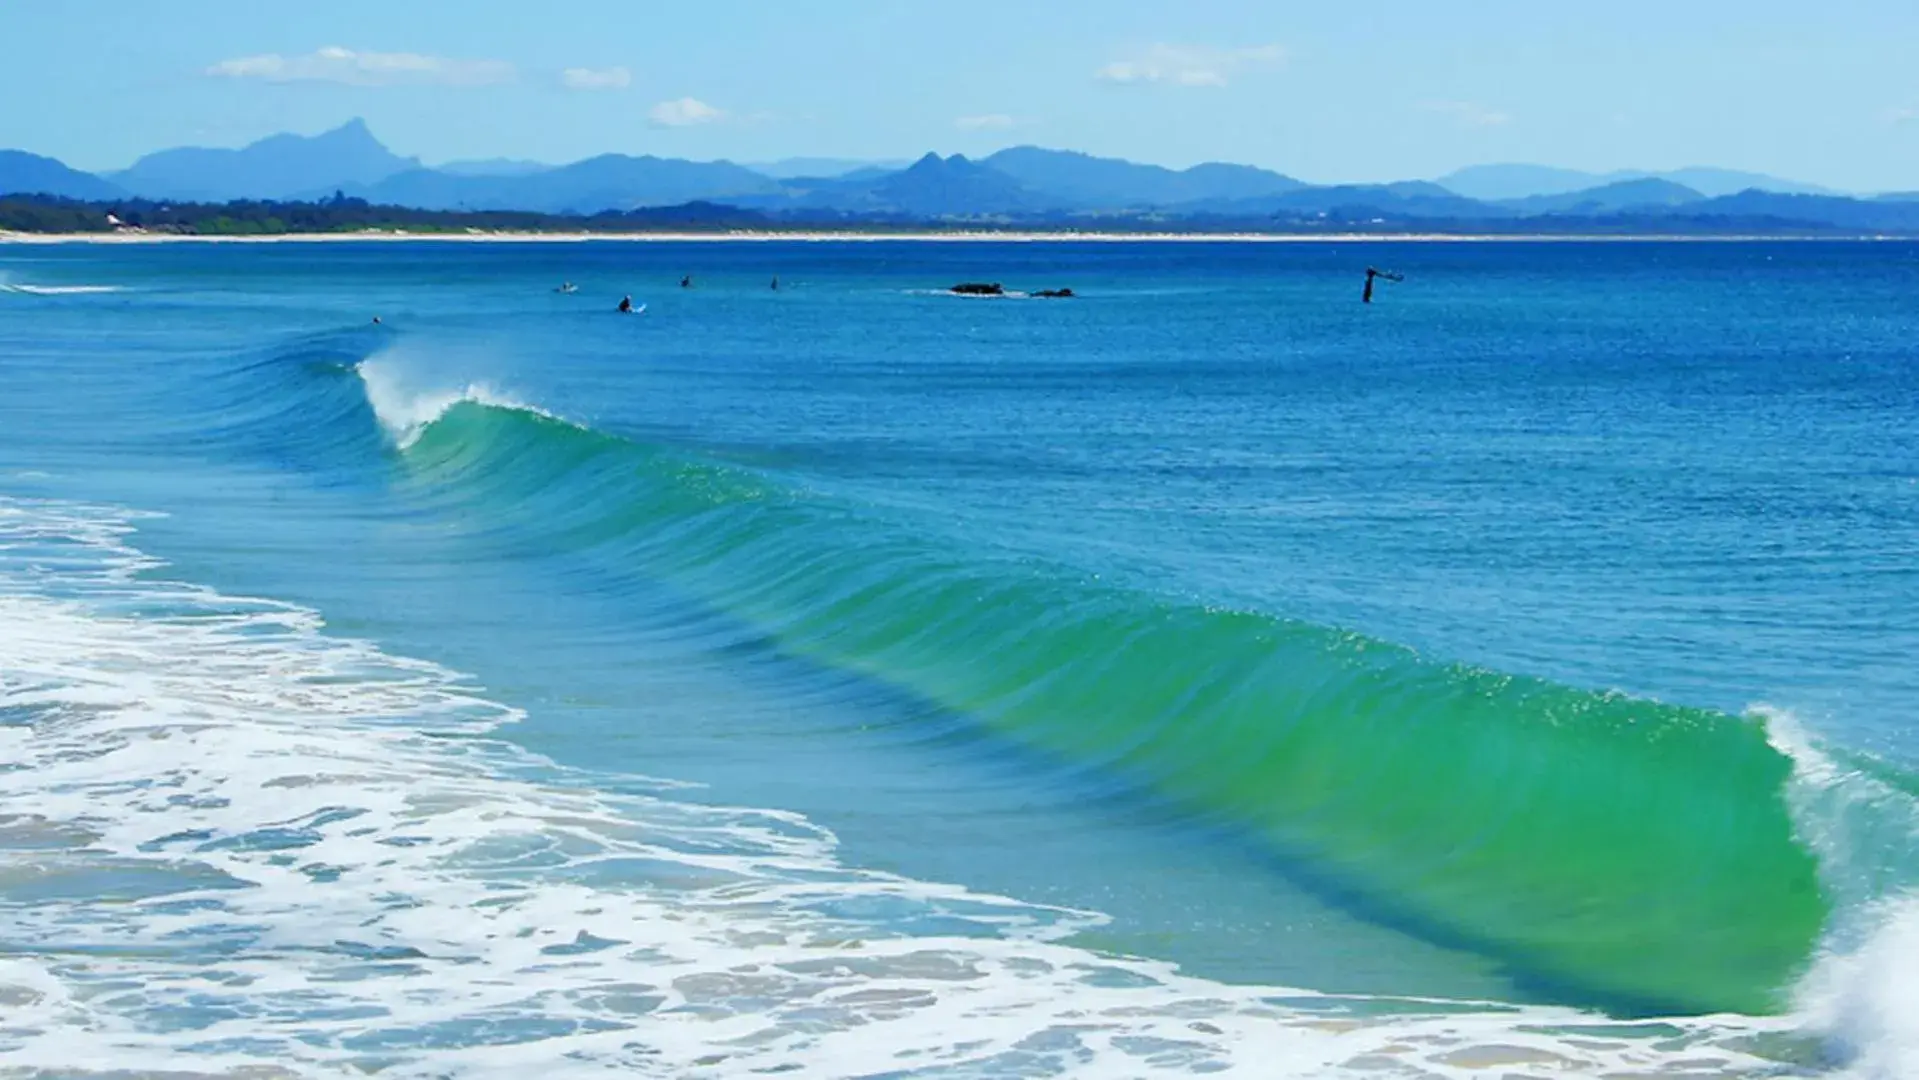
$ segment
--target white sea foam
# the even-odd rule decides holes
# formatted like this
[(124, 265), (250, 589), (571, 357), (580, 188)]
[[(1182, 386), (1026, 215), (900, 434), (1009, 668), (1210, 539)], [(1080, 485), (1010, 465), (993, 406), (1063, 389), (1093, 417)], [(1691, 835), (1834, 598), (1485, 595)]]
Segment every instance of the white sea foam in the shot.
[(1919, 805), (1911, 795), (1828, 753), (1790, 711), (1764, 705), (1753, 710), (1766, 725), (1770, 741), (1795, 764), (1789, 797), (1801, 838), (1820, 858), (1823, 879), (1839, 913), (1819, 957), (1797, 992), (1806, 1026), (1826, 1034), (1846, 1060), (1846, 1075), (1871, 1080), (1901, 1080), (1919, 1076)]
[(1871, 928), (1852, 948), (1831, 951), (1819, 961), (1801, 989), (1801, 1001), (1809, 1022), (1836, 1042), (1846, 1057), (1846, 1075), (1867, 1080), (1906, 1080), (1919, 1075), (1919, 891), (1871, 907), (1864, 920)]
[(404, 450), (414, 443), (427, 426), (458, 404), (468, 402), (519, 410), (559, 420), (554, 414), (482, 383), (470, 383), (455, 389), (424, 387), (411, 383), (400, 366), (382, 357), (376, 356), (360, 362), (355, 369), (364, 384), (367, 399), (383, 429), (396, 446)]
[(0, 906), (9, 958), (0, 962), (0, 1077), (105, 1075), (475, 1077), (729, 1076), (781, 1072), (810, 1076), (1184, 1075), (1430, 1077), (1783, 1074), (1747, 1049), (1753, 1036), (1790, 1031), (1787, 1023), (1724, 1018), (1618, 1026), (1565, 1010), (1354, 1001), (1194, 980), (1161, 963), (1107, 957), (1064, 942), (1100, 917), (845, 867), (830, 833), (791, 813), (697, 804), (672, 783), (569, 773), (516, 749), (495, 734), (520, 716), (449, 671), (328, 634), (312, 611), (158, 579), (159, 565), (129, 545), (136, 519), (120, 510), (0, 499)]
[(932, 288), (914, 288), (903, 290), (906, 295), (947, 297), (966, 300), (989, 300), (1034, 299), (1033, 295), (1024, 291), (1008, 289), (998, 293), (980, 293), (956, 292), (949, 288), (944, 289)]
[(0, 292), (10, 292), (20, 294), (43, 296), (80, 295), (112, 293), (121, 291), (120, 286), (106, 285), (43, 285), (0, 283)]

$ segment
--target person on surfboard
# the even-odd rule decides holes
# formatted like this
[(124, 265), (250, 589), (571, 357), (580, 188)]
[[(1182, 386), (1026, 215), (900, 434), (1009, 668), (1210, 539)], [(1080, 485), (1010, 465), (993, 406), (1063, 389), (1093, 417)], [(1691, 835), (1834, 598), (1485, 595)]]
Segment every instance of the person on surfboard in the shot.
[(1373, 298), (1375, 278), (1383, 278), (1389, 281), (1404, 281), (1403, 277), (1398, 274), (1386, 271), (1381, 271), (1369, 266), (1366, 272), (1366, 278), (1362, 298), (1363, 303), (1370, 304)]

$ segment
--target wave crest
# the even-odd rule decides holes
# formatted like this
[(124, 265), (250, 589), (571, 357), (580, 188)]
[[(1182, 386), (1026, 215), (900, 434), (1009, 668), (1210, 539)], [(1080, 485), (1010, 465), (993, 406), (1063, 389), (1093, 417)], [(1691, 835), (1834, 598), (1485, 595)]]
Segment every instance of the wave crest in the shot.
[(481, 383), (471, 383), (454, 390), (424, 388), (409, 384), (401, 367), (377, 355), (358, 362), (353, 369), (363, 383), (366, 397), (383, 431), (398, 448), (405, 449), (413, 445), (427, 426), (444, 416), (448, 410), (463, 402), (514, 410), (555, 420), (562, 418)]

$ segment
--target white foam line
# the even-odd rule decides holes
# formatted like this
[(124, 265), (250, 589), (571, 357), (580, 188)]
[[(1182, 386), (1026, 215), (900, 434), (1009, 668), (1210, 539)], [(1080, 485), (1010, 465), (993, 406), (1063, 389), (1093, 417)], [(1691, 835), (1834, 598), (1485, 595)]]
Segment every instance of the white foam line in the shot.
[(121, 287), (109, 285), (78, 285), (50, 286), (0, 283), (0, 291), (42, 296), (79, 295), (112, 293), (121, 291)]
[(159, 564), (129, 545), (133, 518), (107, 509), (0, 499), (0, 911), (11, 956), (0, 964), (0, 1073), (274, 1076), (490, 1077), (737, 1076), (781, 1069), (800, 1076), (967, 1075), (1486, 1076), (1512, 1072), (1721, 1074), (1774, 1069), (1735, 1042), (1781, 1025), (1733, 1018), (1681, 1021), (1657, 1035), (1556, 1035), (1537, 1026), (1593, 1022), (1566, 1009), (1465, 1010), (1407, 1005), (1395, 1016), (1319, 997), (1323, 1010), (1273, 1003), (1308, 992), (1211, 984), (1161, 963), (1104, 957), (1064, 942), (1100, 917), (845, 867), (829, 832), (792, 813), (676, 802), (667, 784), (616, 797), (494, 737), (520, 715), (440, 667), (325, 634), (315, 612), (156, 579)]
[(398, 448), (406, 449), (416, 441), (428, 426), (457, 404), (468, 402), (521, 411), (578, 427), (573, 422), (480, 383), (471, 383), (456, 389), (421, 389), (410, 385), (395, 365), (377, 356), (359, 362), (355, 369), (363, 384), (368, 401), (384, 431)]

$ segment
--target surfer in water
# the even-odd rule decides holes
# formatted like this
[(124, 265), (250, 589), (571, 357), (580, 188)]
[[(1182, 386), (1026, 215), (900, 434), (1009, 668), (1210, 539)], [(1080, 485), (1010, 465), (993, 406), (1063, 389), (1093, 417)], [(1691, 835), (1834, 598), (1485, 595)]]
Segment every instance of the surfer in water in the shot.
[(558, 293), (565, 294), (571, 294), (577, 292), (577, 286), (570, 282), (564, 282), (554, 290)]
[(618, 313), (632, 313), (633, 306), (630, 294), (622, 298), (617, 308)]
[(1363, 303), (1370, 304), (1373, 298), (1375, 278), (1382, 278), (1393, 282), (1403, 281), (1403, 277), (1397, 274), (1368, 267), (1366, 271), (1366, 278), (1362, 298)]
[(684, 275), (680, 282), (680, 287), (685, 288), (690, 288), (692, 285), (692, 279), (690, 275)]
[(770, 288), (774, 291), (779, 290), (779, 280), (777, 276), (774, 276), (771, 280)]

